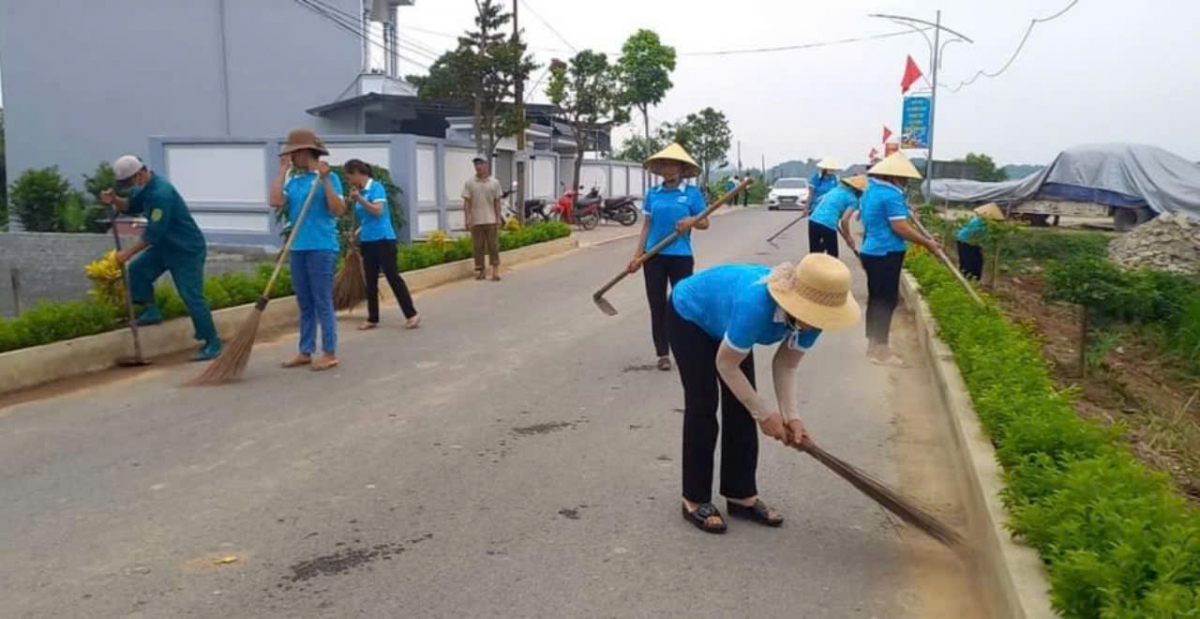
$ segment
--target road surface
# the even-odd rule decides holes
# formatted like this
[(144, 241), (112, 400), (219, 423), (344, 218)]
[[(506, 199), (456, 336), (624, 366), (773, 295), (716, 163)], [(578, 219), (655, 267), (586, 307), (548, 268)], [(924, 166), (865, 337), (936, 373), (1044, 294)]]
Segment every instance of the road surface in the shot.
[[(621, 315), (609, 318), (594, 309), (589, 294), (631, 256), (633, 240), (622, 240), (514, 269), (501, 283), (463, 282), (417, 295), (423, 329), (405, 333), (394, 307), (376, 332), (355, 332), (356, 319), (342, 320), (340, 369), (324, 374), (276, 368), (294, 349), (294, 334), (257, 346), (243, 382), (215, 389), (178, 388), (198, 367), (168, 364), (0, 410), (0, 580), (4, 617), (984, 617), (961, 559), (898, 524), (815, 461), (773, 443), (762, 444), (759, 489), (789, 520), (777, 531), (733, 520), (725, 537), (704, 535), (679, 518), (679, 457), (682, 393), (676, 374), (656, 372), (641, 278), (632, 278), (609, 294)], [(826, 335), (801, 365), (802, 415), (819, 443), (917, 496), (956, 525), (963, 515), (925, 369), (885, 370), (865, 362), (862, 326)], [(762, 240), (795, 214), (751, 210), (721, 218), (695, 239), (701, 266), (728, 261), (776, 262), (803, 255), (803, 225), (782, 239), (779, 253)], [(918, 361), (910, 329), (901, 321), (896, 337), (909, 358)], [(759, 354), (759, 376), (769, 382), (769, 354)], [(856, 295), (865, 301), (865, 283), (856, 266)]]

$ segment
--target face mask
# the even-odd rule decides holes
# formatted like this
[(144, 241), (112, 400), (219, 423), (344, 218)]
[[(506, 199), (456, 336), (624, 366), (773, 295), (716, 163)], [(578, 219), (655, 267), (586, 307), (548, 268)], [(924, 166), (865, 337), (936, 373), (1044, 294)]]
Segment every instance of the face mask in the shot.
[(143, 185), (133, 185), (128, 190), (127, 199), (132, 200), (136, 198), (143, 190), (145, 186)]

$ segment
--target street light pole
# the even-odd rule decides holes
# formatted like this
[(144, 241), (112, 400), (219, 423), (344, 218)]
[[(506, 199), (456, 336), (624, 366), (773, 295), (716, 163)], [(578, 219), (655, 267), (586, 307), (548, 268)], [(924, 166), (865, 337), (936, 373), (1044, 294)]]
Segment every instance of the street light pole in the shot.
[[(517, 181), (516, 201), (517, 219), (520, 224), (525, 225), (526, 177), (526, 112), (524, 98), (524, 75), (517, 75), (514, 96), (517, 110), (518, 122), (516, 169)], [(518, 18), (519, 12), (519, 0), (513, 0), (513, 41), (519, 40), (520, 34)], [(522, 59), (518, 55), (517, 61), (519, 69)]]
[[(932, 28), (935, 33), (932, 43), (925, 37), (927, 43), (930, 47), (930, 65), (932, 69), (932, 74), (928, 136), (927, 157), (924, 176), (927, 183), (931, 178), (933, 158), (934, 133), (937, 91), (937, 77), (941, 59), (940, 34), (943, 30), (960, 38), (948, 41), (947, 45), (958, 40), (973, 43), (972, 38), (941, 25), (941, 10), (936, 12), (936, 21), (931, 23), (925, 20), (903, 16), (880, 14), (871, 14), (870, 17), (882, 18), (906, 24), (912, 27), (913, 23)], [(924, 29), (914, 28), (924, 36)]]

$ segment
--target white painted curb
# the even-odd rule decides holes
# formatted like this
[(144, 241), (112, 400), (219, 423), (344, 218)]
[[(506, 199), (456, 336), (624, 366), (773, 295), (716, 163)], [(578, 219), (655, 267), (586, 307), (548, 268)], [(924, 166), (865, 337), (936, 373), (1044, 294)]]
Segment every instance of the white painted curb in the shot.
[(966, 484), (969, 539), (978, 541), (970, 556), (977, 579), (982, 585), (985, 603), (995, 617), (1022, 619), (1057, 618), (1051, 607), (1048, 595), (1049, 584), (1041, 561), (1035, 550), (1013, 539), (1004, 527), (1008, 515), (999, 497), (1003, 486), (1001, 468), (997, 460), (994, 447), (985, 433), (973, 408), (967, 388), (949, 347), (937, 337), (937, 325), (929, 307), (921, 296), (915, 279), (905, 270), (901, 283), (901, 296), (914, 315), (920, 341), (933, 372), (938, 394), (951, 424), (959, 470)]
[[(85, 337), (0, 353), (0, 395), (111, 368), (118, 356), (131, 355), (133, 350), (132, 337), (127, 328)], [(144, 357), (151, 358), (192, 350), (197, 347), (190, 318), (184, 317), (139, 330)], [(474, 261), (469, 259), (406, 272), (403, 276), (410, 290), (415, 293), (474, 276)], [(553, 256), (575, 249), (579, 245), (576, 237), (567, 237), (503, 252), (502, 265), (509, 266)], [(298, 319), (298, 308), (290, 296), (273, 299), (264, 312), (260, 326), (260, 334), (293, 327)], [(253, 303), (212, 312), (216, 327), (223, 338), (231, 337), (253, 308)], [(381, 296), (386, 286), (381, 286)]]

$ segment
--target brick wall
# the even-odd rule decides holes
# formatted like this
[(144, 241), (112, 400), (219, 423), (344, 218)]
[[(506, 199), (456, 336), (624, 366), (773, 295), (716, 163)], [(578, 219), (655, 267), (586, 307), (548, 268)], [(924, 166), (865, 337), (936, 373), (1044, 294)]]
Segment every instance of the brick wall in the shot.
[[(86, 298), (90, 284), (84, 272), (84, 266), (101, 256), (114, 245), (110, 234), (70, 234), (10, 232), (0, 234), (0, 315), (9, 317), (15, 314), (16, 306), (11, 278), (12, 268), (19, 270), (20, 286), (19, 303), (23, 311), (39, 301), (66, 301)], [(233, 271), (252, 271), (261, 263), (272, 261), (275, 255), (256, 248), (239, 248), (210, 246), (206, 271), (209, 275)], [(165, 276), (160, 282), (170, 284), (170, 276)], [(122, 238), (125, 243), (133, 242), (134, 237)]]

